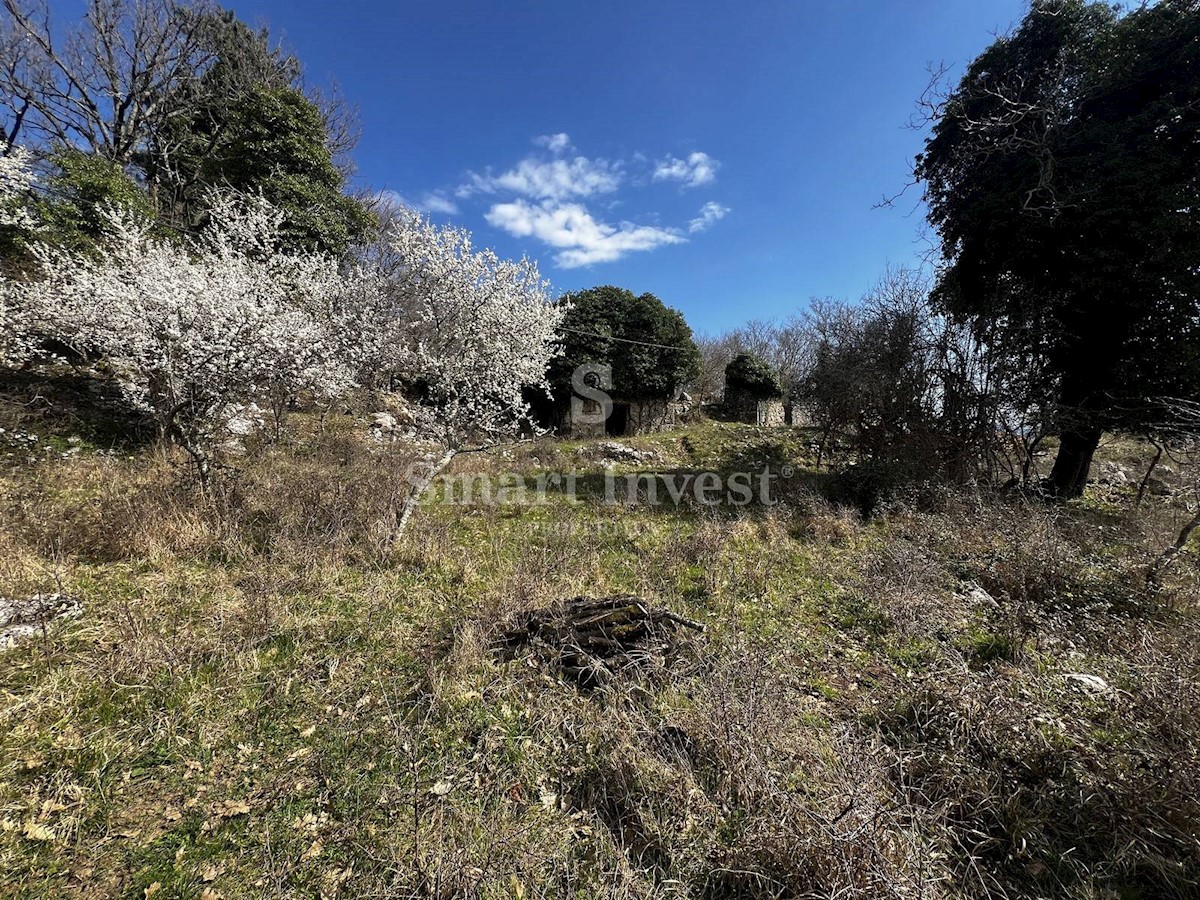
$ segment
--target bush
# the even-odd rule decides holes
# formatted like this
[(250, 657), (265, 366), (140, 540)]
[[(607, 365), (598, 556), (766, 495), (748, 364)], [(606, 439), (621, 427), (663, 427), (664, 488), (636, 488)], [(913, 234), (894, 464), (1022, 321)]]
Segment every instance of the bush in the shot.
[(749, 353), (740, 353), (725, 367), (725, 378), (726, 394), (737, 393), (748, 395), (757, 400), (775, 399), (781, 396), (782, 392), (778, 378), (770, 365), (763, 360)]

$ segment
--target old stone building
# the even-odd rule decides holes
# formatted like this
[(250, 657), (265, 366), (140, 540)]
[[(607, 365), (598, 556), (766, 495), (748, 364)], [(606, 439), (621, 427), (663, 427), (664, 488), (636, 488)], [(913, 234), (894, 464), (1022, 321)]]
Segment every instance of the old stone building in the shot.
[(762, 426), (781, 426), (791, 424), (791, 404), (781, 399), (760, 399), (749, 392), (727, 389), (721, 408), (722, 418), (731, 421)]
[(671, 397), (629, 399), (613, 398), (610, 415), (605, 419), (600, 403), (594, 400), (577, 398), (576, 405), (569, 402), (556, 404), (554, 427), (559, 433), (573, 437), (618, 437), (662, 431), (688, 423), (694, 411), (694, 405), (690, 396), (683, 391)]

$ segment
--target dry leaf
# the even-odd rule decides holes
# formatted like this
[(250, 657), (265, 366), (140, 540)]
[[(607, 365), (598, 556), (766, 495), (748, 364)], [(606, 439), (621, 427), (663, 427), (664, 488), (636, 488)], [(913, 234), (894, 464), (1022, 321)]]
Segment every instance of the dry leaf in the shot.
[(26, 838), (37, 841), (52, 841), (56, 838), (54, 832), (49, 828), (43, 825), (30, 820), (25, 823), (23, 831)]

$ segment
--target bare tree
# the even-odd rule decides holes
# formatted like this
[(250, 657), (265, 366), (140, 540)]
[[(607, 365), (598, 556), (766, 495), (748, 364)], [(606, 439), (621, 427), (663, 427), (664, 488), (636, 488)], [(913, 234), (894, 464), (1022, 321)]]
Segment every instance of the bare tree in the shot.
[(333, 83), (327, 90), (311, 86), (306, 92), (309, 100), (319, 109), (325, 125), (327, 145), (336, 166), (348, 180), (355, 174), (355, 166), (351, 154), (361, 138), (361, 124), (358, 108), (347, 99), (337, 83)]
[(724, 388), (724, 370), (739, 350), (734, 332), (721, 335), (698, 335), (694, 339), (701, 358), (701, 373), (698, 380), (689, 387), (699, 401), (709, 403), (717, 402), (721, 399)]
[(931, 302), (928, 279), (919, 271), (892, 268), (858, 306), (833, 302), (815, 303), (807, 318), (815, 359), (798, 393), (819, 433), (819, 458), (836, 442), (853, 451), (864, 472), (895, 482), (938, 477), (957, 482), (980, 479), (990, 482), (1027, 483), (1032, 475), (1032, 457), (1045, 431), (1043, 413), (1024, 384), (1037, 363), (1018, 355), (973, 327), (942, 315)]
[(740, 353), (748, 353), (768, 363), (774, 371), (785, 397), (795, 396), (813, 364), (815, 344), (808, 317), (804, 315), (794, 315), (781, 322), (774, 320), (753, 320), (722, 335), (701, 337), (697, 342), (702, 354), (702, 374), (700, 382), (693, 387), (702, 398), (710, 400), (720, 399), (723, 391), (725, 366)]
[(31, 70), (32, 56), (30, 42), (26, 40), (14, 21), (6, 20), (0, 27), (0, 85), (4, 86), (0, 94), (0, 101), (3, 105), (3, 120), (0, 124), (1, 153), (6, 156), (11, 153), (17, 142), (32, 106), (32, 92), (29, 86), (36, 80)]
[(791, 316), (775, 327), (772, 353), (766, 359), (775, 367), (784, 396), (793, 397), (797, 394), (800, 385), (811, 370), (815, 360), (815, 342), (804, 315), (798, 314)]
[(1200, 402), (1182, 398), (1164, 398), (1154, 402), (1152, 415), (1158, 423), (1153, 430), (1152, 442), (1157, 450), (1154, 460), (1139, 488), (1137, 503), (1141, 502), (1154, 468), (1165, 454), (1184, 471), (1184, 488), (1190, 495), (1181, 497), (1187, 517), (1173, 544), (1164, 550), (1149, 568), (1146, 577), (1147, 586), (1154, 590), (1161, 589), (1163, 576), (1191, 547), (1193, 535), (1200, 530), (1200, 424)]
[(166, 102), (182, 84), (196, 77), (214, 57), (211, 47), (204, 39), (200, 15), (207, 7), (182, 5), (171, 0), (90, 0), (81, 24), (64, 32), (52, 26), (47, 0), (2, 0), (7, 20), (0, 46), (0, 93), (10, 105), (5, 137), (6, 145), (14, 144), (19, 133), (26, 130), (52, 142), (82, 146), (123, 166), (130, 163), (157, 121), (182, 111)]

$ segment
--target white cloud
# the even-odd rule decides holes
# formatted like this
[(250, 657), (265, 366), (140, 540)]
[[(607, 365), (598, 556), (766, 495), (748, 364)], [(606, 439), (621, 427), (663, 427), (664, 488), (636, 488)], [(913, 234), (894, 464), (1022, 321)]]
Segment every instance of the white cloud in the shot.
[[(686, 234), (703, 232), (730, 211), (716, 202), (707, 202), (685, 228), (639, 224), (629, 220), (605, 221), (587, 207), (606, 209), (609, 216), (624, 199), (611, 196), (624, 186), (645, 187), (651, 174), (654, 181), (675, 181), (687, 188), (713, 183), (720, 162), (702, 152), (693, 152), (683, 159), (668, 156), (651, 167), (643, 154), (615, 161), (576, 154), (567, 133), (538, 135), (532, 142), (542, 150), (532, 152), (511, 167), (498, 172), (489, 167), (481, 172), (471, 171), (453, 193), (460, 200), (482, 195), (492, 198), (484, 219), (491, 225), (519, 238), (531, 238), (554, 250), (554, 263), (566, 269), (618, 260), (628, 254), (686, 242)], [(454, 201), (442, 192), (426, 196), (420, 208), (436, 210), (435, 201), (453, 207)]]
[(490, 224), (518, 237), (533, 237), (558, 250), (554, 257), (556, 264), (565, 268), (574, 268), (604, 262), (614, 261), (631, 252), (648, 251), (664, 245), (681, 243), (687, 240), (675, 230), (624, 222), (616, 225), (596, 221), (588, 210), (580, 203), (559, 203), (549, 200), (537, 205), (519, 199), (512, 202), (493, 205), (485, 217)]
[(658, 162), (653, 175), (654, 181), (673, 180), (681, 182), (684, 187), (695, 187), (711, 183), (715, 180), (717, 167), (721, 164), (707, 154), (698, 151), (690, 154), (684, 159), (668, 157)]
[(457, 204), (451, 199), (438, 192), (431, 192), (424, 195), (422, 199), (420, 208), (429, 212), (450, 215), (458, 214), (459, 208)]
[(698, 216), (690, 221), (688, 229), (690, 233), (696, 233), (704, 231), (726, 216), (730, 210), (711, 200), (703, 205)]
[(379, 198), (386, 204), (399, 204), (428, 213), (447, 215), (457, 215), (460, 211), (458, 205), (450, 198), (440, 191), (427, 192), (418, 200), (412, 200), (392, 190), (384, 190), (379, 192)]
[(536, 145), (545, 147), (553, 153), (557, 154), (572, 149), (568, 134), (564, 133), (555, 133), (536, 137), (533, 142)]
[(622, 175), (620, 164), (612, 164), (603, 159), (592, 159), (581, 156), (570, 159), (542, 160), (530, 157), (519, 162), (516, 167), (497, 175), (488, 170), (485, 174), (469, 173), (469, 181), (457, 189), (456, 196), (463, 198), (479, 193), (491, 194), (504, 191), (536, 199), (563, 200), (573, 197), (582, 197), (615, 191), (621, 183)]

